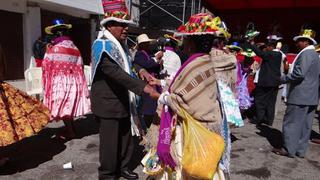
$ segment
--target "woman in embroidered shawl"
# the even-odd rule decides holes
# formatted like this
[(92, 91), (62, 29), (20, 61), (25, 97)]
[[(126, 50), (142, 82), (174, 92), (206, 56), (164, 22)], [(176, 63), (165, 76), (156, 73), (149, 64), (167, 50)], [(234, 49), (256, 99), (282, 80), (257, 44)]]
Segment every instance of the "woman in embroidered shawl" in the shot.
[[(0, 148), (14, 143), (27, 137), (29, 137), (37, 133), (47, 125), (49, 121), (50, 114), (48, 109), (39, 101), (35, 98), (27, 95), (26, 93), (19, 90), (7, 83), (3, 81), (5, 79), (6, 69), (5, 56), (1, 46), (0, 44)], [(0, 166), (5, 164), (9, 159), (4, 157), (0, 157)]]
[[(211, 50), (214, 39), (226, 33), (220, 28), (219, 24), (215, 23), (218, 17), (215, 18), (205, 13), (192, 15), (186, 25), (179, 27), (177, 35), (184, 35), (184, 51), (189, 57), (176, 74), (167, 91), (161, 94), (158, 101), (160, 106), (164, 105), (162, 109), (162, 118), (161, 116), (159, 135), (153, 132), (156, 126), (151, 127), (146, 137), (146, 145), (149, 152), (141, 162), (145, 165), (144, 172), (150, 175), (155, 175), (155, 179), (194, 179), (182, 170), (183, 147), (183, 134), (182, 130), (183, 116), (180, 112), (180, 108), (184, 109), (190, 115), (208, 129), (222, 136), (230, 134), (222, 129), (228, 130), (228, 126), (222, 122), (222, 115), (218, 100), (217, 82), (214, 63), (209, 54)], [(224, 179), (223, 166), (227, 166), (221, 160), (213, 179)], [(170, 121), (164, 120), (163, 116), (167, 112), (172, 112), (173, 117)], [(171, 129), (171, 137), (164, 136), (166, 129)], [(150, 84), (163, 84), (158, 80), (153, 79)], [(162, 169), (159, 165), (159, 161), (166, 166)], [(155, 140), (154, 136), (158, 137), (158, 142), (154, 142)], [(167, 167), (171, 167), (175, 171), (171, 171)]]

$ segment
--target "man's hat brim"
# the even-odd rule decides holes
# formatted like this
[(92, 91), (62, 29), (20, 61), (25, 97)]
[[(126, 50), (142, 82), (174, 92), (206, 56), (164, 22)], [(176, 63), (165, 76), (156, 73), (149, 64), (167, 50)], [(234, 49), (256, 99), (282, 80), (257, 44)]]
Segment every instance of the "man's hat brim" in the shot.
[(316, 47), (315, 45), (315, 51), (320, 53), (320, 45), (319, 43)]
[(114, 17), (107, 17), (100, 21), (100, 25), (103, 26), (107, 23), (113, 21), (126, 24), (131, 25), (137, 25), (136, 23), (131, 20), (126, 20)]
[(242, 51), (243, 49), (241, 47), (233, 45), (229, 45), (226, 47), (232, 50), (238, 51)]
[(59, 25), (54, 25), (46, 27), (45, 30), (46, 33), (52, 35), (53, 34), (53, 30), (59, 28), (71, 29), (72, 27), (72, 25), (70, 24), (57, 24)]
[(254, 32), (247, 33), (245, 36), (245, 38), (253, 38), (261, 34), (260, 33), (259, 31), (252, 31)]
[(300, 36), (296, 36), (292, 39), (295, 41), (298, 41), (300, 39), (308, 39), (314, 44), (312, 45), (316, 45), (318, 43), (315, 41), (316, 40), (310, 37), (304, 36), (298, 35)]
[(244, 51), (244, 52), (239, 53), (247, 57), (251, 58), (256, 56), (256, 54), (252, 51), (253, 52), (248, 52)]

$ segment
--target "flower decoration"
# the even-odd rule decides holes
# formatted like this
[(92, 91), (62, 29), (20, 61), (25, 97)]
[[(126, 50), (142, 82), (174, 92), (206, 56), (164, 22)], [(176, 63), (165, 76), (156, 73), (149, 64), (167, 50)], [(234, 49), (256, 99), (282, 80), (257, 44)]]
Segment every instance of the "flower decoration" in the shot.
[(223, 22), (224, 21), (221, 21), (220, 17), (215, 17), (209, 14), (205, 13), (199, 13), (201, 14), (196, 14), (190, 17), (189, 21), (184, 25), (182, 25), (176, 30), (179, 32), (175, 33), (179, 36), (188, 35), (194, 35), (209, 34), (213, 34), (219, 37), (222, 37), (227, 39), (231, 37), (230, 32), (229, 34)]

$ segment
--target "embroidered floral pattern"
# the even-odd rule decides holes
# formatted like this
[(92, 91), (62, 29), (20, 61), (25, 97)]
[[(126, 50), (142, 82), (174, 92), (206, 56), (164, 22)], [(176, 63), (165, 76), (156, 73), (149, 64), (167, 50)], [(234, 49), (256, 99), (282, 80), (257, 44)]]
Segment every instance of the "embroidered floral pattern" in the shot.
[(41, 102), (36, 99), (17, 89), (6, 83), (1, 83), (3, 90), (0, 96), (0, 133), (0, 146), (5, 146), (13, 143), (24, 138), (31, 136), (38, 132), (48, 123), (50, 115), (48, 108), (44, 106)]

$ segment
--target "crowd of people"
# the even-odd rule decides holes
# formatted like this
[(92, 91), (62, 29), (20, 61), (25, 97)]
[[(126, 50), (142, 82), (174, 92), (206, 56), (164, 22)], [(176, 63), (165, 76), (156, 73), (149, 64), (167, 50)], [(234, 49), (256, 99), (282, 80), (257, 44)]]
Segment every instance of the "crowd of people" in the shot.
[[(166, 34), (157, 39), (150, 39), (147, 34), (140, 34), (136, 39), (136, 45), (130, 50), (127, 44), (129, 25), (134, 23), (130, 18), (124, 1), (101, 1), (106, 15), (100, 23), (101, 29), (92, 46), (92, 87), (89, 93), (83, 69), (83, 63), (80, 52), (68, 35), (72, 25), (64, 23), (60, 18), (44, 30), (50, 37), (50, 43), (37, 43), (34, 47), (37, 66), (42, 68), (44, 96), (42, 102), (4, 82), (6, 71), (4, 52), (0, 46), (0, 128), (0, 146), (6, 146), (37, 133), (50, 122), (63, 120), (65, 129), (56, 134), (55, 138), (69, 140), (76, 137), (76, 130), (73, 124), (74, 118), (85, 115), (92, 112), (100, 125), (99, 132), (100, 145), (99, 152), (99, 179), (117, 179), (121, 177), (128, 179), (139, 179), (138, 174), (132, 171), (128, 166), (135, 148), (133, 136), (141, 137), (141, 144), (145, 147), (146, 155), (141, 161), (144, 173), (155, 179), (228, 179), (230, 171), (231, 135), (231, 128), (244, 126), (244, 118), (256, 124), (257, 130), (265, 126), (272, 126), (275, 118), (276, 104), (279, 88), (283, 88), (282, 96), (286, 104), (286, 110), (283, 121), (283, 148), (271, 150), (278, 155), (303, 158), (307, 150), (314, 117), (319, 100), (320, 61), (319, 57), (320, 49), (315, 40), (315, 32), (311, 29), (302, 29), (300, 34), (293, 39), (300, 51), (290, 65), (283, 50), (282, 37), (278, 32), (271, 33), (263, 43), (256, 43), (256, 38), (260, 33), (255, 28), (253, 23), (249, 23), (245, 34), (232, 38), (224, 21), (220, 17), (205, 13), (195, 14), (191, 16), (186, 24), (180, 26), (173, 35)], [(0, 164), (5, 164), (9, 158), (0, 157)], [(312, 139), (313, 142), (320, 144), (320, 139)]]

